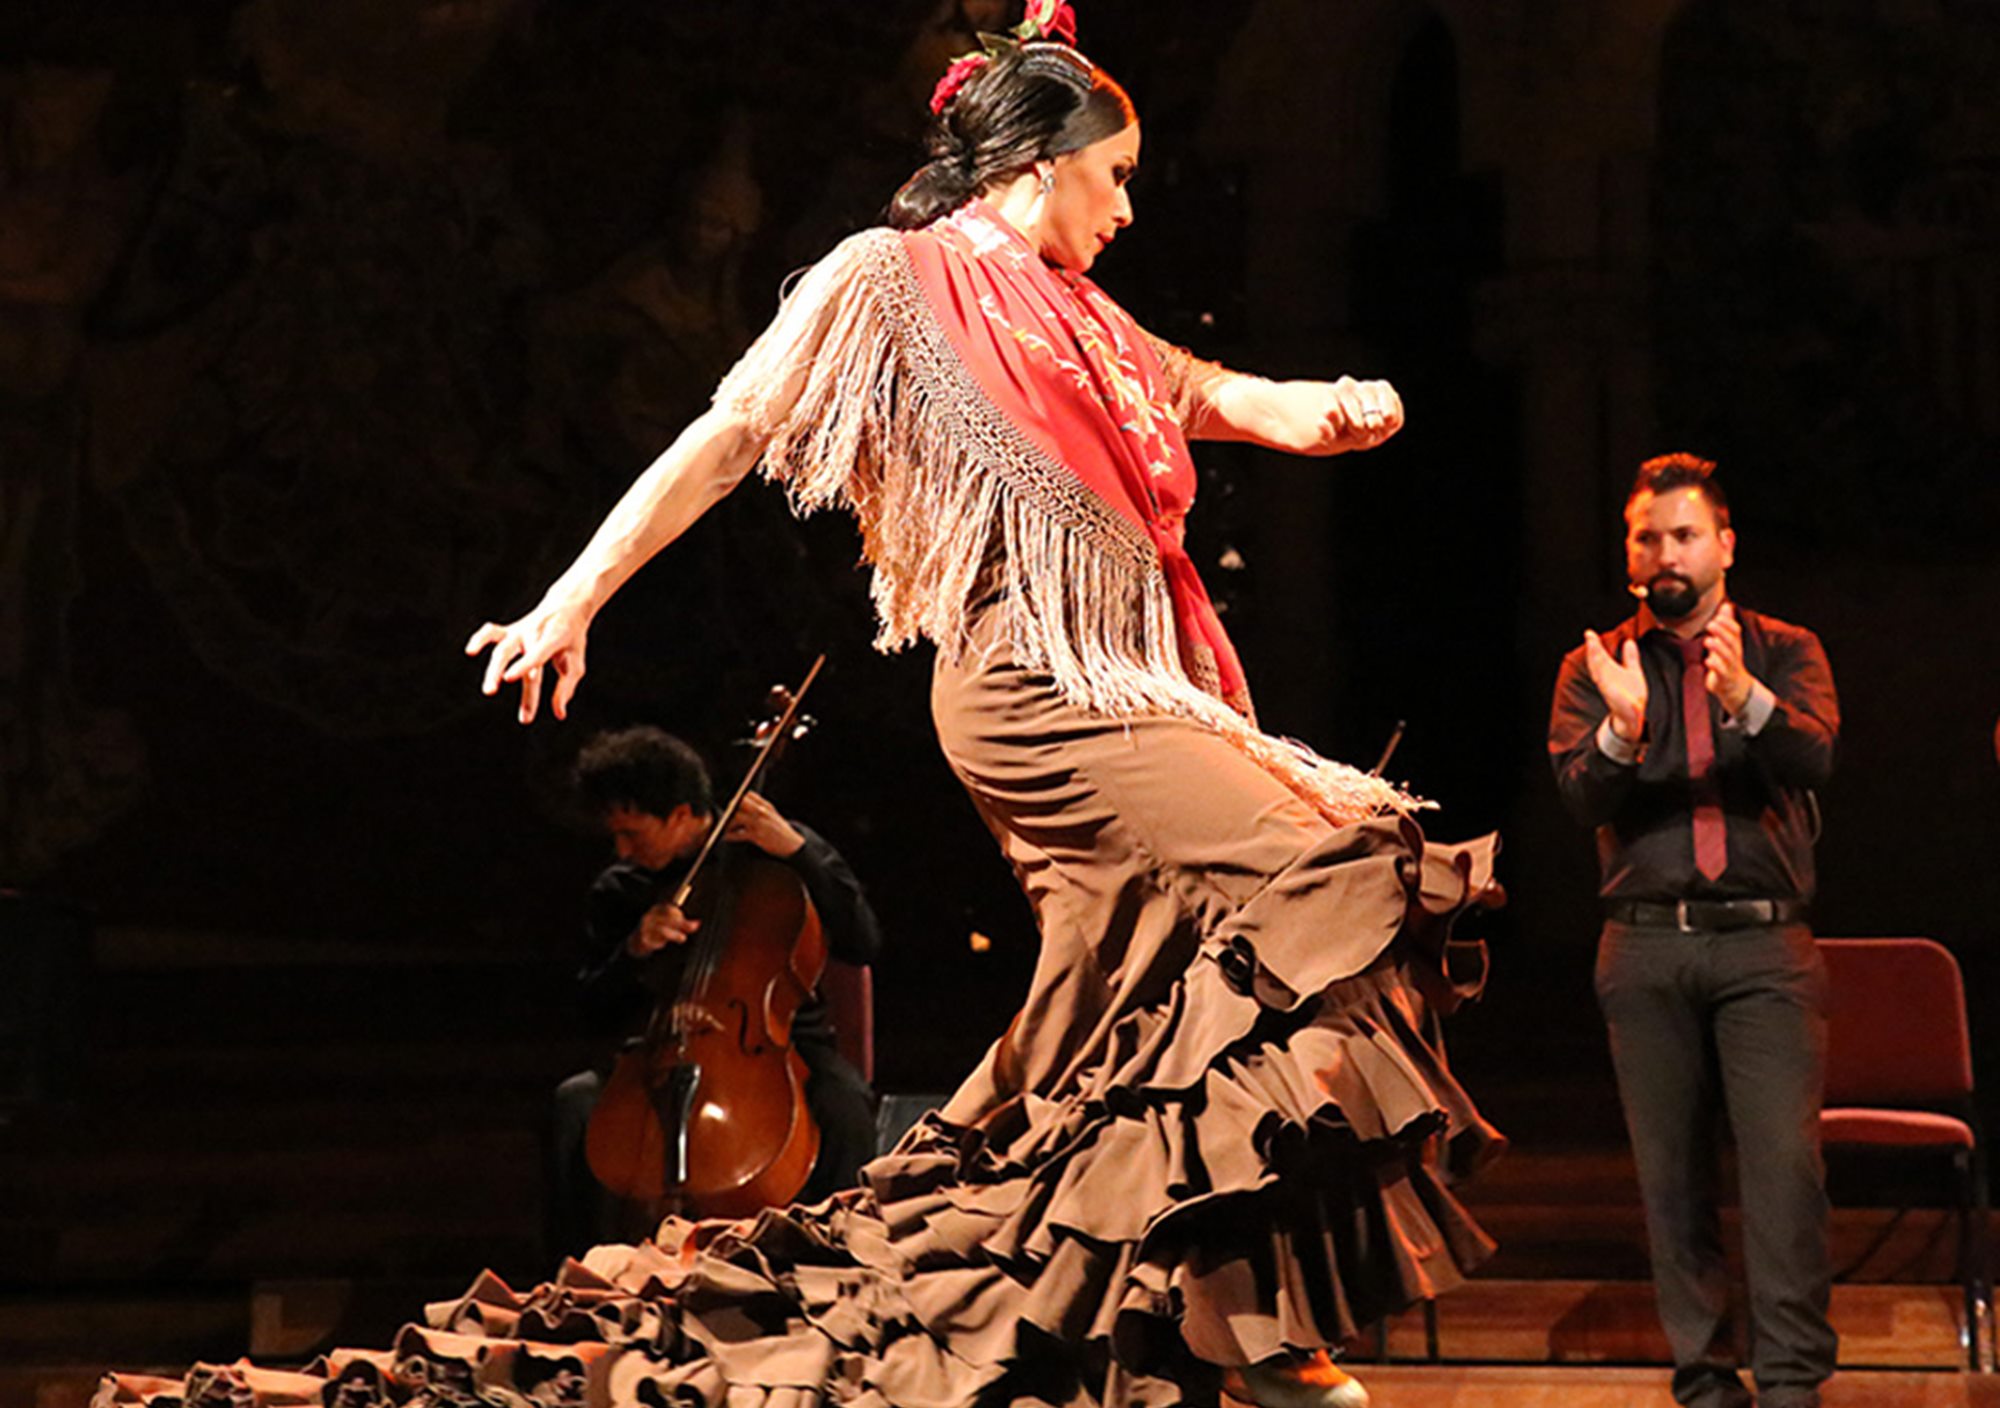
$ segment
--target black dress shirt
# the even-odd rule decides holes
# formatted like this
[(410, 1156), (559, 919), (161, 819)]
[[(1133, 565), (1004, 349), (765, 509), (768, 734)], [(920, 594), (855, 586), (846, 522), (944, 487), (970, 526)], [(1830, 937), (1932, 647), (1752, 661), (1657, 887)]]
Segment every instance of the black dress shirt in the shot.
[(1615, 659), (1626, 641), (1636, 639), (1648, 689), (1645, 732), (1636, 761), (1621, 762), (1605, 752), (1598, 735), (1609, 709), (1590, 677), (1581, 645), (1563, 659), (1555, 691), (1547, 745), (1559, 790), (1573, 815), (1596, 830), (1601, 872), (1600, 894), (1607, 899), (1671, 902), (1682, 899), (1764, 898), (1810, 900), (1816, 886), (1812, 851), (1818, 815), (1811, 791), (1830, 776), (1839, 727), (1837, 699), (1826, 655), (1813, 632), (1739, 607), (1746, 668), (1771, 694), (1769, 715), (1753, 733), (1748, 720), (1762, 709), (1746, 708), (1744, 718), (1730, 719), (1708, 695), (1716, 772), (1726, 826), (1727, 868), (1712, 882), (1695, 868), (1679, 641), (1644, 609), (1601, 639)]
[[(586, 900), (584, 968), (578, 973), (585, 1018), (598, 1028), (639, 1027), (661, 994), (671, 993), (678, 984), (680, 950), (672, 946), (646, 958), (635, 958), (627, 947), (627, 940), (651, 906), (670, 895), (685, 868), (679, 865), (656, 871), (622, 861), (606, 868), (595, 880)], [(831, 957), (864, 966), (876, 960), (883, 942), (880, 927), (858, 878), (832, 845), (810, 828), (792, 821), (805, 842), (798, 852), (782, 860), (799, 874), (819, 916)], [(792, 1039), (810, 1063), (816, 1047), (830, 1049), (835, 1035), (826, 1005), (816, 991), (796, 1012)]]

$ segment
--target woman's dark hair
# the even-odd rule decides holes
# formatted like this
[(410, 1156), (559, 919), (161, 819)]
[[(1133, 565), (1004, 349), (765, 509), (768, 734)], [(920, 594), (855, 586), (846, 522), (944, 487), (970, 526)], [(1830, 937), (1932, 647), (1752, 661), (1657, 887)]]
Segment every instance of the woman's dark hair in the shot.
[(1006, 48), (973, 75), (945, 105), (932, 125), (927, 147), (933, 159), (915, 173), (892, 200), (887, 213), (888, 224), (900, 229), (916, 229), (947, 213), (992, 184), (1015, 177), (1039, 161), (1083, 148), (1121, 131), (1136, 119), (1130, 99), (1112, 77), (1066, 44), (1036, 41)]
[(655, 727), (637, 726), (598, 734), (581, 749), (571, 772), (576, 792), (590, 815), (599, 819), (612, 808), (621, 806), (664, 819), (683, 803), (700, 816), (714, 811), (710, 778), (700, 756), (687, 743)]

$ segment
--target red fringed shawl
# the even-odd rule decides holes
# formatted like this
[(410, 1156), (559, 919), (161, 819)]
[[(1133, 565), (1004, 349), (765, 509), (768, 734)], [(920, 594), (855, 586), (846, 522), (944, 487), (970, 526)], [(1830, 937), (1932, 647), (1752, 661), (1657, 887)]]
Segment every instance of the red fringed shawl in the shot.
[(1182, 427), (1208, 382), (1227, 374), (1151, 337), (1087, 278), (1048, 266), (1009, 223), (977, 200), (920, 231), (871, 230), (847, 239), (799, 280), (774, 322), (717, 389), (716, 405), (745, 417), (764, 443), (763, 470), (786, 485), (802, 511), (838, 502), (858, 517), (886, 650), (925, 636), (947, 652), (962, 648), (975, 592), (1006, 614), (1009, 637), (1023, 664), (1048, 672), (1066, 699), (1112, 717), (1160, 711), (1197, 720), (1221, 732), (1339, 824), (1413, 804), (1388, 783), (1256, 730), (1241, 666), (1182, 541), (1197, 478)]

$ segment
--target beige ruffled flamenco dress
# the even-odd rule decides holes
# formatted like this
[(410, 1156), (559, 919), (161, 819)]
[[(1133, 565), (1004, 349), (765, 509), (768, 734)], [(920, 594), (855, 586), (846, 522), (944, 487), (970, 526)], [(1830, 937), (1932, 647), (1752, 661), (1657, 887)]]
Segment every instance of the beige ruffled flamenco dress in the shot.
[[(1458, 914), (1493, 897), (1493, 840), (1446, 848), (1425, 841), (1408, 799), (1382, 782), (1267, 737), (1203, 686), (1203, 661), (1179, 658), (1159, 541), (1097, 504), (991, 406), (941, 333), (911, 252), (932, 235), (870, 231), (817, 265), (718, 394), (767, 435), (765, 467), (807, 505), (842, 502), (859, 516), (889, 644), (920, 634), (940, 643), (932, 703), (941, 746), (1017, 873), (1041, 926), (1041, 956), (1020, 1013), (949, 1102), (865, 1170), (863, 1186), (825, 1202), (728, 1223), (669, 1220), (648, 1243), (601, 1246), (530, 1289), (483, 1274), (460, 1299), (432, 1306), (386, 1350), (337, 1350), (296, 1371), (203, 1364), (181, 1380), (107, 1376), (95, 1406), (682, 1405), (734, 1408), (1214, 1404), (1225, 1368), (1348, 1342), (1379, 1317), (1449, 1289), (1492, 1248), (1448, 1186), (1500, 1145), (1446, 1065), (1436, 1024), (1484, 982), (1484, 949), (1452, 937)], [(1194, 415), (1207, 368), (1096, 310), (1101, 332), (1165, 417)], [(962, 261), (1000, 257), (973, 241), (946, 254)]]

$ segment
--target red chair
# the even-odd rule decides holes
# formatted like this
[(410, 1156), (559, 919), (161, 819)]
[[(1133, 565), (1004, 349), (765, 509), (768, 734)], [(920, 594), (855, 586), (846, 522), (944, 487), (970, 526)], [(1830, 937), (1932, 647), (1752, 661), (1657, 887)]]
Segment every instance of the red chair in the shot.
[(1962, 1340), (1971, 1370), (1993, 1370), (1992, 1299), (1988, 1235), (1989, 1200), (1985, 1147), (1977, 1114), (1963, 983), (1958, 963), (1944, 946), (1924, 938), (1820, 939), (1828, 975), (1829, 1058), (1821, 1132), (1825, 1147), (1949, 1155), (1958, 1176), (1960, 1199), (1959, 1268), (1966, 1296)]

